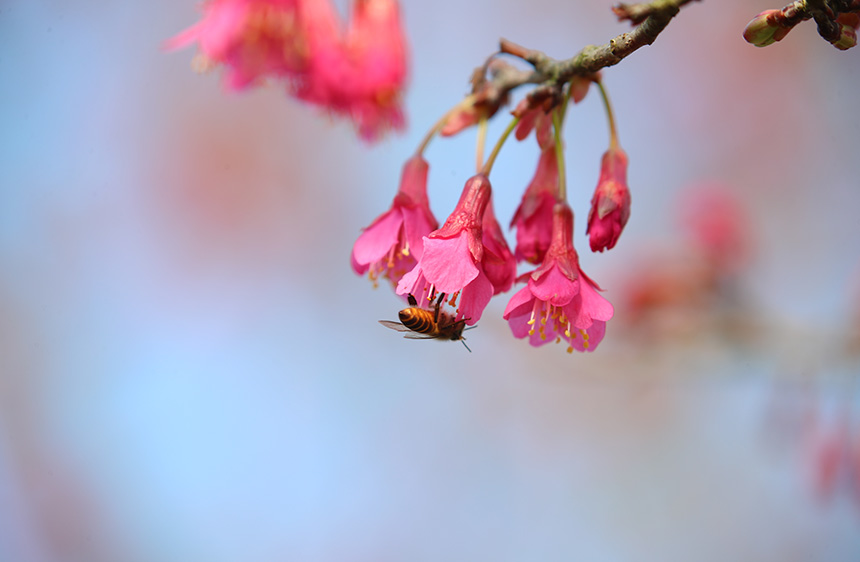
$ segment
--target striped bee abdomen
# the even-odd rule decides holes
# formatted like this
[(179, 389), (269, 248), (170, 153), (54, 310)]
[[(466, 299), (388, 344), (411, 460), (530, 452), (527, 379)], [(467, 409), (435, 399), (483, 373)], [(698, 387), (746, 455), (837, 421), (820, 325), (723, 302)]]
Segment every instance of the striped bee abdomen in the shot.
[(404, 309), (399, 312), (399, 318), (401, 323), (406, 327), (415, 332), (426, 334), (432, 334), (437, 331), (437, 327), (434, 321), (434, 312), (429, 310), (414, 307)]

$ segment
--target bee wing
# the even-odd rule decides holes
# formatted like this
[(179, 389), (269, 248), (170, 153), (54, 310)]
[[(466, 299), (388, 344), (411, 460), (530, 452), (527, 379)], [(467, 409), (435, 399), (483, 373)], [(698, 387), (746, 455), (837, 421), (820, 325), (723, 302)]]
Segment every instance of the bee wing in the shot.
[(438, 337), (435, 335), (426, 334), (415, 332), (411, 332), (404, 335), (404, 338), (409, 339), (435, 339)]
[(394, 330), (400, 332), (411, 332), (411, 330), (399, 322), (393, 321), (383, 320), (379, 320), (379, 323), (386, 327)]

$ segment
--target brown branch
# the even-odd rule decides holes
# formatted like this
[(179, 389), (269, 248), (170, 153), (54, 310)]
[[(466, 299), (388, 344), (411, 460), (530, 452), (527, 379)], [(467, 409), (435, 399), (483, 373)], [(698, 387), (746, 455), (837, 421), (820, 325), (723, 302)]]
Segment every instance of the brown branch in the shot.
[[(555, 60), (541, 51), (526, 48), (504, 38), (500, 40), (500, 53), (513, 55), (531, 64), (534, 70), (529, 72), (505, 69), (489, 80), (474, 83), (473, 94), (478, 95), (489, 107), (496, 103), (494, 111), (511, 90), (526, 83), (538, 84), (537, 88), (528, 96), (532, 107), (538, 104), (553, 104), (547, 100), (561, 100), (562, 87), (573, 78), (579, 76), (593, 76), (601, 69), (615, 65), (641, 47), (652, 44), (669, 23), (679, 12), (681, 7), (695, 0), (654, 0), (648, 3), (620, 4), (612, 9), (620, 20), (629, 20), (637, 27), (612, 39), (608, 43), (599, 46), (589, 45), (568, 60)], [(495, 59), (490, 66), (502, 62)]]

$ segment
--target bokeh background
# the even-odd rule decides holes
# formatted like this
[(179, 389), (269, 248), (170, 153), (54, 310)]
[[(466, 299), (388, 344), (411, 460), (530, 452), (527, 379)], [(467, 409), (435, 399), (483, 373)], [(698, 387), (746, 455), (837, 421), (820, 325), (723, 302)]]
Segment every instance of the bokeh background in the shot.
[[(567, 165), (583, 268), (602, 285), (617, 312), (597, 353), (567, 355), (562, 345), (535, 349), (513, 338), (501, 315), (507, 298), (496, 297), (469, 341), (473, 354), (459, 345), (404, 340), (375, 321), (394, 317), (402, 301), (349, 270), (349, 251), (361, 228), (389, 206), (403, 163), (432, 123), (467, 91), (469, 72), (495, 49), (500, 35), (561, 58), (622, 32), (607, 2), (405, 2), (403, 9), (413, 57), (406, 132), (371, 148), (357, 141), (351, 128), (291, 99), (276, 85), (237, 95), (223, 92), (217, 72), (200, 76), (188, 68), (194, 50), (165, 54), (160, 43), (198, 19), (195, 1), (5, 0), (0, 3), (0, 562), (522, 561), (860, 560), (860, 219), (860, 115), (857, 111), (860, 51), (837, 52), (806, 23), (774, 47), (755, 49), (740, 36), (751, 16), (776, 4), (765, 1), (707, 1), (687, 6), (656, 42), (604, 73), (629, 159), (634, 213), (617, 248), (592, 256), (582, 233), (608, 132), (597, 95), (573, 108), (567, 128)], [(430, 145), (430, 197), (437, 216), (443, 220), (474, 167), (474, 135), (469, 132)], [(705, 192), (738, 209), (735, 265), (709, 260), (694, 225), (713, 213), (690, 210)], [(532, 140), (506, 145), (492, 176), (499, 218), (510, 217), (537, 163)], [(490, 126), (491, 143), (504, 126), (504, 115)]]

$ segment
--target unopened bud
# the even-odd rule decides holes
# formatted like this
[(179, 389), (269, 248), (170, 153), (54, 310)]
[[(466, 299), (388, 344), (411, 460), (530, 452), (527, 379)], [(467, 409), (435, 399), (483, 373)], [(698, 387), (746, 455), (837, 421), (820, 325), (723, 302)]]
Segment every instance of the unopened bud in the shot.
[(843, 13), (838, 16), (836, 21), (841, 27), (840, 35), (837, 41), (833, 42), (833, 45), (840, 50), (846, 50), (853, 47), (857, 44), (857, 31), (860, 26), (860, 16), (856, 13)]
[(603, 155), (600, 177), (591, 202), (591, 209), (589, 214), (587, 232), (589, 236), (591, 249), (595, 252), (613, 248), (630, 215), (631, 198), (626, 179), (627, 163), (627, 155), (619, 148), (612, 148)]
[(749, 22), (744, 31), (743, 36), (746, 41), (758, 47), (764, 47), (781, 40), (786, 36), (793, 26), (784, 25), (782, 21), (782, 11), (773, 9), (762, 12), (755, 17)]

